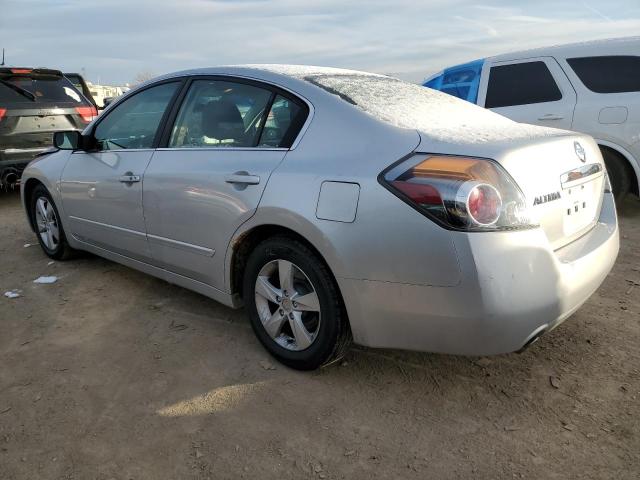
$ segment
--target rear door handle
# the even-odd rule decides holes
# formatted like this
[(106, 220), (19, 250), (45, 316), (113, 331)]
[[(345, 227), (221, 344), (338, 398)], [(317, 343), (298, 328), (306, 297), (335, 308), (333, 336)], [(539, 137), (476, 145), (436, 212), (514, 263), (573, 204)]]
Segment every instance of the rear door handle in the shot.
[(538, 120), (543, 121), (562, 120), (564, 117), (562, 115), (558, 114), (547, 114), (538, 118)]
[(230, 175), (225, 176), (225, 182), (231, 184), (252, 185), (256, 185), (260, 183), (260, 176), (251, 175), (246, 172), (237, 172)]
[(135, 175), (131, 172), (126, 172), (124, 175), (120, 176), (119, 181), (123, 183), (134, 183), (139, 182), (141, 181), (141, 177), (139, 175)]

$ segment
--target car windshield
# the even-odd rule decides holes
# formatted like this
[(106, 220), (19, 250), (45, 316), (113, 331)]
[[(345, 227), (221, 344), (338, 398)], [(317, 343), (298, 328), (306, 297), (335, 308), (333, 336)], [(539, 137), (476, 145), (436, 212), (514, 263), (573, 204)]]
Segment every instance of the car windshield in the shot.
[[(53, 76), (43, 76), (33, 77), (22, 75), (15, 75), (13, 76), (2, 76), (0, 84), (0, 102), (5, 103), (35, 102), (42, 103), (67, 104), (82, 104), (87, 102), (70, 81), (63, 77)], [(29, 93), (33, 95), (34, 99), (29, 98)], [(20, 90), (28, 92), (27, 94), (20, 92)], [(11, 86), (17, 87), (19, 88), (11, 88)]]

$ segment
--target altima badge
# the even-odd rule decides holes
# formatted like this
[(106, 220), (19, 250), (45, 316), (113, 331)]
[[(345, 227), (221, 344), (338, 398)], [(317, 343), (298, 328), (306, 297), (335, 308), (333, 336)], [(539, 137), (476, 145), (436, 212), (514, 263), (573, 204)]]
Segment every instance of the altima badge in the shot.
[(584, 164), (586, 161), (586, 153), (584, 149), (580, 143), (576, 141), (574, 143), (574, 149), (577, 156)]
[(533, 205), (535, 206), (541, 204), (557, 200), (561, 198), (561, 196), (560, 192), (555, 192), (551, 193), (535, 197)]

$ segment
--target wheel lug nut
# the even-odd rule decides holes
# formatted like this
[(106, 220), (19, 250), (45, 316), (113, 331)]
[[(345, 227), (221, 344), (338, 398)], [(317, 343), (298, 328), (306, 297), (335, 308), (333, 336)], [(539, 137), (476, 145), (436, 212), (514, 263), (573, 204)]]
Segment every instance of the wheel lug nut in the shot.
[(294, 308), (297, 308), (298, 305), (297, 302), (294, 301), (292, 304)]
[(290, 312), (289, 317), (292, 321), (294, 318), (294, 317), (293, 313), (291, 313)]
[(282, 297), (278, 296), (276, 298), (277, 303), (280, 303), (282, 299), (280, 298)]
[(284, 316), (284, 312), (281, 308), (279, 311), (280, 316)]
[(287, 291), (286, 290), (283, 292), (285, 297), (288, 297), (289, 296)]

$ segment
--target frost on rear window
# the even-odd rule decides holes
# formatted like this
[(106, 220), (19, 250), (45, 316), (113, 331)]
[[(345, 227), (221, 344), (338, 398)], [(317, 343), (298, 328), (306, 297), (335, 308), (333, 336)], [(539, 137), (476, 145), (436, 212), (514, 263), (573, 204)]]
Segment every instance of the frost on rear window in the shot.
[(386, 76), (357, 74), (323, 75), (306, 75), (305, 80), (335, 95), (352, 104), (381, 121), (401, 128), (416, 129), (434, 139), (446, 141), (456, 140), (465, 143), (475, 143), (523, 139), (558, 134), (557, 130), (516, 123), (502, 116), (459, 99), (443, 93)]

